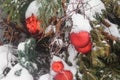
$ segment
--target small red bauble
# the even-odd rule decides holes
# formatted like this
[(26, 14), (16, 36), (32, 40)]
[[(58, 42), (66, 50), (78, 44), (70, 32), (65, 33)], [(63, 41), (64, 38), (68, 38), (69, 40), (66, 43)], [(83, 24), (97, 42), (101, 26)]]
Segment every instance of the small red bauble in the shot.
[(73, 80), (73, 76), (72, 72), (68, 70), (65, 70), (60, 73), (56, 74), (56, 77), (55, 75), (54, 80)]
[(40, 22), (34, 14), (33, 13), (31, 17), (30, 15), (30, 17), (26, 19), (26, 25), (28, 30), (31, 34), (35, 34), (39, 32), (40, 30)]
[(76, 47), (84, 47), (88, 44), (90, 40), (90, 36), (89, 32), (85, 31), (81, 31), (78, 33), (74, 33), (74, 32), (70, 34), (70, 39), (72, 44)]
[(82, 48), (80, 47), (75, 47), (77, 51), (83, 53), (81, 54), (86, 54), (90, 52), (92, 48), (92, 42), (90, 40), (89, 44)]
[(60, 72), (64, 69), (64, 65), (63, 65), (62, 61), (56, 61), (52, 63), (52, 70), (56, 72)]

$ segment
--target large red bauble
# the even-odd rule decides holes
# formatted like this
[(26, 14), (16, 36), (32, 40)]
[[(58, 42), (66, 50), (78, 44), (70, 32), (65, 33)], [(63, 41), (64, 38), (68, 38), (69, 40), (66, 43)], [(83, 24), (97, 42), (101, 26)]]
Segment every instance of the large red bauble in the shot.
[(88, 43), (89, 44), (82, 48), (80, 47), (75, 47), (77, 51), (83, 53), (81, 54), (86, 54), (90, 52), (92, 48), (92, 42), (91, 41)]
[(56, 72), (60, 72), (64, 69), (64, 65), (63, 65), (62, 61), (56, 61), (52, 63), (52, 70)]
[(56, 74), (56, 77), (55, 75), (54, 80), (73, 80), (73, 76), (72, 72), (68, 70), (65, 70), (60, 73)]
[(85, 47), (87, 44), (88, 46), (88, 44), (90, 40), (90, 36), (89, 32), (85, 31), (81, 31), (78, 33), (72, 32), (70, 35), (70, 39), (72, 44), (76, 47)]

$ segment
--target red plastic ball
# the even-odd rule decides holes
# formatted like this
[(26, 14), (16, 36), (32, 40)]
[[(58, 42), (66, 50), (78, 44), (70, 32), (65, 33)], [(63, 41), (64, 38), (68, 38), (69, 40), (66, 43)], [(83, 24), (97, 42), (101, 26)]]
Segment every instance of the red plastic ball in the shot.
[(85, 31), (81, 31), (78, 33), (74, 33), (74, 32), (70, 34), (70, 39), (72, 44), (76, 47), (85, 47), (87, 44), (88, 46), (88, 44), (90, 40), (90, 36), (89, 32)]
[(73, 76), (72, 72), (68, 70), (65, 70), (57, 74), (56, 75), (54, 78), (54, 80), (73, 80)]
[(52, 63), (52, 70), (56, 72), (60, 72), (64, 69), (64, 65), (63, 65), (62, 61), (56, 61)]
[(92, 48), (92, 42), (90, 40), (89, 44), (82, 48), (80, 47), (75, 47), (77, 51), (83, 53), (81, 54), (86, 54), (90, 52)]

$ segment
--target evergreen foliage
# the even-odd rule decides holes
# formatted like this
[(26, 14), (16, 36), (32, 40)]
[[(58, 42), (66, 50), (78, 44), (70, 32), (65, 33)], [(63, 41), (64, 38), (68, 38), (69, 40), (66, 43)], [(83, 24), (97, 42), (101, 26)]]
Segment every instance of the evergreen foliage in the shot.
[[(109, 29), (110, 24), (104, 21), (105, 18), (109, 20), (113, 23), (114, 23), (120, 27), (120, 4), (119, 0), (100, 0), (105, 4), (106, 10), (103, 11), (103, 14), (98, 14), (97, 12), (95, 16), (94, 16), (96, 20), (94, 21), (90, 21), (93, 29), (90, 32), (93, 45), (93, 48), (91, 52), (87, 55), (78, 54), (76, 57), (78, 67), (76, 75), (76, 79), (79, 80), (120, 80), (120, 39), (117, 38), (104, 32), (104, 27), (108, 27)], [(64, 17), (66, 17), (66, 13), (65, 11), (64, 4), (69, 2), (69, 0), (37, 0), (40, 7), (39, 10), (39, 16), (38, 16), (42, 23), (41, 26), (45, 29), (50, 25), (56, 25), (57, 29), (59, 29), (59, 31), (55, 33), (50, 33), (46, 36), (43, 31), (42, 37), (38, 38), (40, 39), (34, 37), (29, 39), (24, 42), (24, 50), (18, 50), (18, 62), (29, 71), (32, 75), (39, 73), (41, 69), (45, 68), (47, 70), (46, 73), (51, 71), (50, 70), (50, 61), (53, 55), (55, 55), (63, 58), (68, 65), (72, 66), (72, 63), (68, 61), (69, 54), (67, 50), (70, 43), (69, 38), (66, 38), (66, 34), (69, 35), (70, 31), (67, 27), (71, 28), (72, 24), (72, 23), (69, 18), (63, 20)], [(2, 11), (8, 16), (6, 18), (7, 22), (11, 22), (19, 24), (22, 27), (25, 22), (25, 13), (26, 9), (31, 2), (33, 0), (19, 0), (15, 1), (7, 0), (3, 1), (1, 0), (0, 3), (4, 3), (0, 7), (5, 10)], [(63, 39), (63, 46), (61, 47), (57, 45), (52, 44), (52, 42), (57, 38), (61, 38), (62, 41)], [(16, 75), (18, 75), (18, 77), (21, 70), (18, 72), (16, 72)], [(80, 78), (79, 74), (83, 74), (82, 79)], [(32, 37), (34, 36), (28, 35), (27, 34), (27, 39), (28, 37)], [(56, 53), (55, 52), (55, 50), (57, 54), (53, 54), (52, 52)], [(67, 23), (68, 21), (70, 24), (69, 26)], [(95, 27), (95, 26), (99, 25), (99, 27)], [(58, 32), (61, 31), (61, 33)]]
[(21, 50), (18, 51), (18, 56), (19, 62), (23, 67), (27, 68), (29, 72), (33, 74), (37, 69), (35, 68), (37, 67), (35, 63), (36, 61), (35, 60), (37, 56), (37, 52), (35, 50), (36, 45), (35, 47), (36, 43), (34, 39), (29, 39), (31, 40), (26, 40), (25, 44), (24, 45), (24, 50), (23, 51)]

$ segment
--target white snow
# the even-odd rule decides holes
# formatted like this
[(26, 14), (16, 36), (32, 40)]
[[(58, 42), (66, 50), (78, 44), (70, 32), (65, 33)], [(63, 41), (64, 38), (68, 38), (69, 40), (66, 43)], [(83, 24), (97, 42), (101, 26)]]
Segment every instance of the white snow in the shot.
[(25, 16), (27, 18), (31, 16), (33, 13), (36, 17), (37, 16), (39, 15), (38, 11), (39, 13), (39, 7), (42, 5), (38, 4), (39, 3), (35, 0), (32, 2), (31, 2), (26, 11)]
[[(93, 17), (95, 14), (96, 13), (102, 14), (102, 11), (100, 10), (105, 10), (105, 7), (101, 0), (83, 0), (84, 2), (82, 3), (86, 3), (84, 6), (85, 8), (82, 9), (84, 9), (86, 10), (85, 11), (83, 10), (84, 11), (83, 14), (84, 12), (86, 16), (89, 17), (90, 20), (94, 20), (94, 17)], [(81, 6), (81, 10), (82, 8)]]
[(69, 44), (68, 50), (69, 54), (69, 58), (67, 59), (73, 64), (71, 65), (76, 66), (76, 62), (75, 58), (78, 52), (75, 50), (74, 46), (70, 45)]
[(21, 42), (20, 44), (19, 42), (18, 49), (19, 50), (24, 51), (25, 47), (24, 44), (25, 46), (25, 42)]
[(45, 74), (41, 76), (40, 76), (39, 80), (52, 80), (50, 78), (50, 74)]
[(7, 67), (11, 67), (11, 60), (15, 58), (14, 57), (11, 52), (12, 50), (11, 46), (12, 47), (11, 45), (2, 45), (4, 46), (0, 46), (0, 74), (2, 74), (4, 69)]
[(71, 15), (75, 13), (75, 11), (77, 8), (81, 10), (82, 14), (83, 14), (88, 18), (91, 20), (94, 20), (94, 17), (92, 17), (96, 14), (94, 13), (98, 13), (101, 14), (103, 12), (101, 10), (105, 9), (105, 7), (101, 0), (70, 0), (69, 4), (68, 5), (66, 13), (67, 11), (67, 15)]
[(28, 41), (19, 43), (18, 48), (18, 50), (24, 51), (25, 47), (25, 44), (29, 44), (31, 41), (31, 39), (27, 39), (27, 40)]
[[(71, 72), (72, 71), (73, 74), (75, 75), (77, 70), (77, 68), (78, 67), (76, 63), (77, 63), (77, 61), (78, 59), (76, 59), (76, 56), (77, 56), (78, 52), (75, 50), (74, 46), (71, 45), (69, 45), (69, 47), (68, 47), (69, 56), (68, 59), (72, 64), (73, 67), (70, 67)], [(82, 78), (82, 74), (80, 73), (78, 74), (80, 78)], [(74, 75), (74, 80), (76, 80)], [(74, 68), (73, 67), (74, 67)]]
[[(10, 71), (7, 75), (7, 76), (0, 80), (33, 80), (33, 78), (31, 74), (24, 68), (19, 64), (16, 64)], [(15, 72), (21, 70), (21, 72), (20, 76), (15, 75)]]
[(81, 0), (70, 0), (66, 11), (67, 15), (72, 15), (72, 14), (76, 12), (74, 11), (77, 7), (77, 6), (79, 2), (80, 4)]
[(78, 32), (82, 30), (84, 30), (90, 32), (92, 28), (91, 27), (89, 22), (83, 15), (76, 13), (75, 12), (72, 16), (73, 26), (71, 32)]
[(105, 27), (105, 32), (109, 32), (107, 33), (111, 34), (116, 37), (120, 38), (120, 33), (118, 29), (118, 25), (111, 23), (109, 20), (105, 19), (108, 23), (110, 23), (111, 26), (109, 28)]

